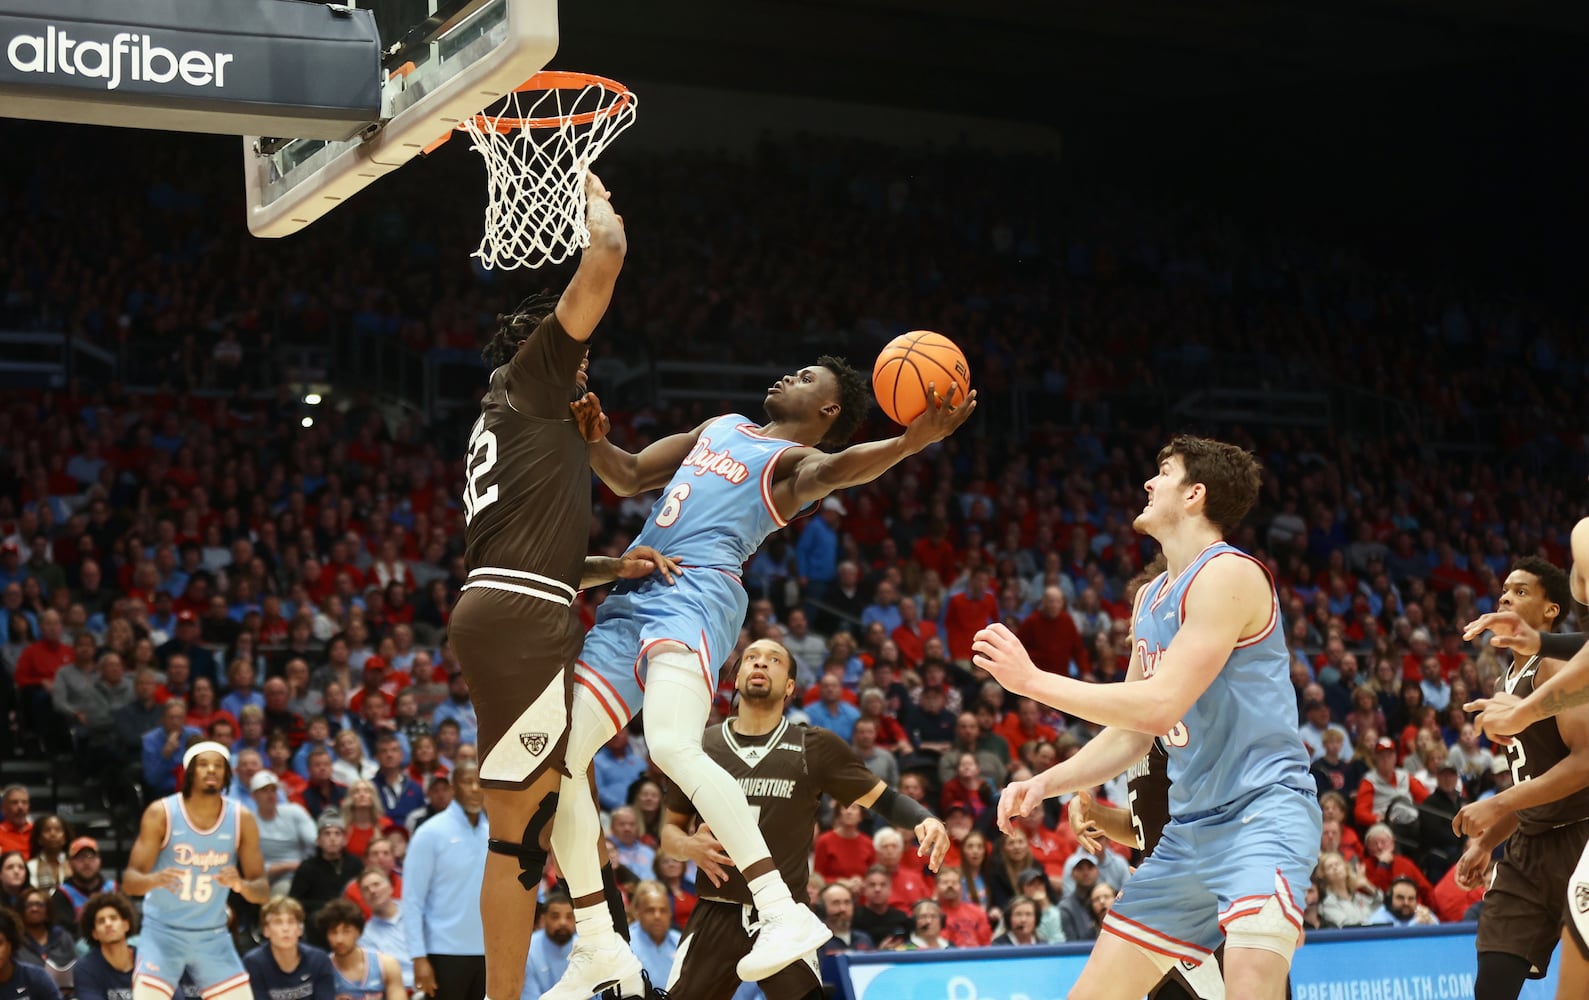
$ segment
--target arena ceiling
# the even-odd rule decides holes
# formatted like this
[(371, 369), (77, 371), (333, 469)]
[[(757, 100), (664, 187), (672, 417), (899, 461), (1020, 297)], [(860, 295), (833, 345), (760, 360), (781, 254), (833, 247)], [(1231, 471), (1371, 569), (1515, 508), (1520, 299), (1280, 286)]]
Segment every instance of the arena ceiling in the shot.
[(562, 4), (562, 46), (554, 65), (628, 78), (842, 99), (862, 96), (867, 102), (1043, 121), (1251, 93), (1538, 58), (1573, 57), (1589, 39), (1589, 4), (1541, 0), (1267, 0), (1113, 0), (699, 0), (660, 6), (650, 0)]

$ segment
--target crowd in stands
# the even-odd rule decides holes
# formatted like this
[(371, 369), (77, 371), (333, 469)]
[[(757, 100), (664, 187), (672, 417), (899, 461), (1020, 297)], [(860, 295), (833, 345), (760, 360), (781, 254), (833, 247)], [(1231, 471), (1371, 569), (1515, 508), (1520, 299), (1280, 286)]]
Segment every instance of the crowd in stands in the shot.
[[(1268, 563), (1279, 588), (1302, 741), (1313, 756), (1327, 821), (1307, 918), (1317, 928), (1464, 920), (1480, 898), (1454, 886), (1452, 814), (1511, 781), (1504, 756), (1477, 741), (1461, 705), (1492, 690), (1505, 661), (1460, 627), (1495, 604), (1506, 572), (1527, 555), (1566, 564), (1565, 532), (1582, 501), (1589, 449), (1566, 401), (1585, 384), (1585, 345), (1549, 315), (1465, 299), (1310, 250), (1243, 237), (1227, 220), (1183, 212), (1169, 219), (1118, 201), (1108, 222), (1046, 186), (1012, 218), (984, 184), (990, 161), (953, 151), (920, 161), (859, 145), (764, 151), (749, 183), (744, 164), (687, 155), (608, 177), (631, 229), (630, 258), (597, 352), (745, 360), (777, 331), (860, 353), (925, 316), (966, 346), (985, 406), (1021, 385), (1046, 400), (1041, 419), (973, 428), (773, 535), (744, 569), (752, 604), (742, 639), (780, 638), (800, 666), (799, 717), (842, 735), (871, 770), (945, 819), (955, 846), (937, 876), (922, 869), (909, 837), (853, 807), (824, 813), (809, 897), (834, 927), (834, 948), (968, 946), (1091, 940), (1135, 859), (1131, 847), (1079, 848), (1062, 799), (1001, 835), (992, 823), (1001, 787), (1071, 756), (1097, 728), (1009, 695), (970, 665), (970, 636), (992, 620), (1015, 627), (1042, 668), (1105, 683), (1123, 678), (1130, 651), (1128, 583), (1156, 553), (1130, 526), (1163, 433), (1160, 412), (1132, 407), (1173, 387), (1168, 367), (1200, 372), (1235, 354), (1269, 380), (1306, 372), (1404, 398), (1419, 420), (1374, 438), (1299, 429), (1222, 428), (1261, 457), (1269, 473), (1257, 508), (1231, 541)], [(43, 169), (5, 191), (7, 319), (121, 345), (156, 345), (141, 362), (164, 382), (150, 393), (91, 383), (7, 394), (0, 415), (0, 682), (9, 754), (70, 756), (97, 787), (136, 784), (146, 801), (177, 789), (182, 750), (201, 737), (233, 746), (233, 797), (256, 815), (271, 884), (299, 908), (237, 914), (239, 947), (273, 949), (273, 913), (318, 945), (359, 921), (365, 943), (397, 961), (409, 985), (430, 933), (469, 947), (456, 887), (423, 839), (436, 823), (472, 830), (480, 807), (450, 776), (474, 751), (475, 717), (445, 630), (463, 580), (460, 441), (359, 398), (302, 427), (291, 390), (195, 399), (189, 387), (278, 386), (272, 341), (344, 325), (423, 349), (472, 348), (510, 295), (464, 267), (466, 232), (354, 201), (282, 252), (242, 240), (202, 170), (117, 200), (80, 235), (40, 223), (59, 180)], [(0, 834), (0, 904), (17, 914), (21, 959), (62, 965), (107, 946), (89, 898), (115, 891), (96, 842), (56, 815), (33, 815), (25, 786), (6, 788)], [(610, 838), (648, 962), (663, 967), (695, 900), (692, 871), (656, 853), (663, 790), (638, 735), (620, 734), (594, 761)], [(616, 441), (629, 449), (698, 422), (706, 410), (608, 398)], [(573, 930), (552, 872), (525, 990), (555, 982)], [(620, 553), (655, 497), (622, 499), (596, 488), (593, 550)], [(359, 235), (405, 247), (385, 272), (345, 250)], [(1045, 163), (1020, 156), (997, 164), (1005, 191)], [(1434, 448), (1451, 433), (1482, 447), (1459, 461)], [(733, 654), (720, 686), (720, 712), (731, 712)], [(1508, 414), (1481, 427), (1485, 392)], [(1527, 366), (1528, 380), (1496, 379), (1499, 364)], [(1123, 780), (1094, 791), (1123, 804)], [(588, 625), (601, 593), (578, 604)]]

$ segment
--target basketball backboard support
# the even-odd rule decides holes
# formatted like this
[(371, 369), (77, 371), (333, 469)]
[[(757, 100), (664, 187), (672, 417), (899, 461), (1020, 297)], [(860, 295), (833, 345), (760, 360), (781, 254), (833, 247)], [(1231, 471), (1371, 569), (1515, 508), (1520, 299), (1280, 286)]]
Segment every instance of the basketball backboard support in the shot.
[(258, 237), (282, 237), (298, 231), (383, 175), (439, 144), (464, 119), (495, 103), (541, 69), (556, 51), (558, 40), (557, 0), (358, 0), (349, 6), (373, 8), (380, 29), (383, 51), (381, 120), (362, 136), (344, 142), (281, 137), (244, 136), (243, 156), (250, 231)]

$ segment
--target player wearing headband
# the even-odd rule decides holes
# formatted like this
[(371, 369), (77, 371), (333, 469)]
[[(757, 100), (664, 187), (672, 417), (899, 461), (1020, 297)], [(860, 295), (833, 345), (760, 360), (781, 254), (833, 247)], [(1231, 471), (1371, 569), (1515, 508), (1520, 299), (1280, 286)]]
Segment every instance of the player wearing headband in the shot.
[(133, 1000), (170, 1000), (186, 972), (205, 1000), (250, 1000), (249, 979), (227, 931), (227, 893), (235, 890), (251, 902), (262, 905), (270, 898), (254, 816), (224, 795), (232, 780), (229, 750), (220, 743), (205, 741), (193, 744), (183, 756), (184, 776), (180, 792), (154, 801), (143, 813), (139, 833), (123, 875), (123, 891), (132, 896), (144, 896), (143, 925), (133, 982)]

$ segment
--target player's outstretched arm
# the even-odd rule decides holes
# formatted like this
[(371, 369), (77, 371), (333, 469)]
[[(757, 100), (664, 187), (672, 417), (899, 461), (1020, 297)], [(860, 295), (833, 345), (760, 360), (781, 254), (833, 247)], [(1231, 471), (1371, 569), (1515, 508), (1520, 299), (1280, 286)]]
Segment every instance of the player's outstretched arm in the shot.
[(1274, 597), (1266, 576), (1253, 560), (1233, 556), (1215, 557), (1202, 566), (1185, 597), (1185, 619), (1169, 648), (1164, 651), (1159, 669), (1140, 683), (1093, 684), (1038, 670), (1012, 631), (998, 623), (976, 633), (973, 644), (973, 663), (988, 670), (1006, 689), (1105, 726), (1125, 728), (1152, 735), (1167, 734), (1216, 677), (1238, 642), (1272, 624)]
[(929, 870), (937, 873), (950, 845), (950, 838), (942, 821), (932, 815), (917, 801), (899, 793), (879, 779), (872, 788), (854, 800), (854, 804), (871, 810), (894, 826), (913, 829), (918, 843), (918, 856), (926, 859)]
[(854, 445), (833, 454), (811, 449), (793, 450), (787, 465), (780, 463), (774, 487), (774, 499), (781, 513), (789, 514), (838, 490), (871, 482), (904, 459), (947, 437), (963, 425), (977, 407), (976, 390), (957, 402), (958, 385), (952, 384), (947, 396), (937, 396), (930, 383), (928, 408), (909, 425), (901, 435), (885, 440)]
[(650, 546), (633, 546), (620, 557), (587, 556), (584, 561), (579, 589), (586, 589), (610, 583), (618, 579), (636, 579), (648, 576), (659, 571), (670, 586), (675, 575), (681, 572), (680, 566), (673, 560)]
[(596, 394), (587, 392), (581, 399), (569, 404), (586, 443), (592, 469), (606, 486), (621, 496), (633, 496), (665, 485), (687, 457), (710, 421), (703, 422), (690, 432), (671, 435), (654, 442), (637, 454), (628, 452), (611, 443), (607, 436), (609, 424)]
[(999, 797), (997, 819), (1000, 830), (1010, 832), (1012, 818), (1027, 815), (1047, 798), (1095, 787), (1118, 776), (1147, 752), (1154, 736), (1126, 728), (1108, 727), (1081, 747), (1073, 756), (1024, 781), (1008, 784)]
[(142, 896), (157, 888), (165, 888), (174, 892), (181, 888), (181, 874), (174, 868), (154, 871), (153, 867), (158, 858), (160, 849), (165, 840), (167, 831), (167, 818), (164, 803), (157, 801), (148, 806), (142, 815), (139, 832), (122, 875), (121, 886), (123, 892), (130, 896)]
[(578, 267), (555, 307), (557, 319), (568, 336), (579, 341), (587, 341), (607, 309), (628, 248), (622, 220), (612, 208), (609, 194), (596, 174), (590, 172), (585, 180), (586, 208), (586, 223), (590, 236), (589, 246), (582, 252)]

